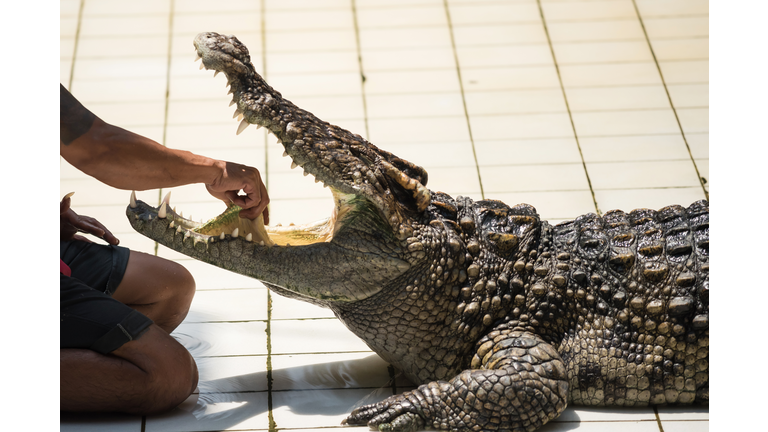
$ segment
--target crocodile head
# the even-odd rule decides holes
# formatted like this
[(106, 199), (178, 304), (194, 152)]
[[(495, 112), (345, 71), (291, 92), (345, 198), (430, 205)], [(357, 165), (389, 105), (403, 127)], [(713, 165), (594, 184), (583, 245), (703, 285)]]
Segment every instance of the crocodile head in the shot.
[(301, 167), (304, 175), (311, 175), (329, 189), (336, 203), (328, 219), (306, 225), (265, 228), (260, 218), (254, 221), (238, 218), (235, 206), (204, 224), (198, 224), (184, 218), (171, 209), (167, 198), (158, 209), (132, 198), (127, 214), (134, 229), (164, 245), (217, 266), (259, 279), (284, 294), (322, 305), (330, 301), (355, 301), (370, 297), (412, 265), (405, 241), (413, 235), (415, 222), (430, 204), (430, 191), (426, 188), (427, 172), (422, 168), (376, 147), (358, 135), (318, 119), (312, 114), (297, 107), (272, 88), (255, 72), (246, 47), (234, 37), (202, 32), (193, 41), (202, 67), (226, 74), (236, 108), (235, 116), (242, 120), (237, 133), (252, 123), (265, 128), (277, 137), (292, 161), (292, 168)]

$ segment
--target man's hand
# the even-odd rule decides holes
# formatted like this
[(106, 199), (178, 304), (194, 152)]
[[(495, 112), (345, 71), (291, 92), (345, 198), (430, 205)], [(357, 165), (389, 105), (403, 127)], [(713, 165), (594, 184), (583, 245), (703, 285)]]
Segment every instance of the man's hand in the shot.
[(119, 240), (103, 225), (95, 219), (87, 216), (78, 215), (70, 208), (72, 192), (63, 198), (60, 204), (60, 236), (61, 240), (73, 240), (90, 241), (85, 237), (75, 234), (79, 232), (89, 233), (103, 239), (108, 243), (114, 245), (119, 244)]
[[(269, 218), (267, 206), (270, 202), (266, 187), (262, 181), (259, 171), (255, 168), (231, 162), (222, 162), (224, 166), (221, 175), (210, 184), (206, 184), (207, 190), (215, 197), (227, 203), (233, 203), (243, 208), (238, 215), (242, 218), (254, 219), (263, 213), (265, 225), (269, 223)], [(246, 195), (244, 196), (237, 194), (241, 189)]]

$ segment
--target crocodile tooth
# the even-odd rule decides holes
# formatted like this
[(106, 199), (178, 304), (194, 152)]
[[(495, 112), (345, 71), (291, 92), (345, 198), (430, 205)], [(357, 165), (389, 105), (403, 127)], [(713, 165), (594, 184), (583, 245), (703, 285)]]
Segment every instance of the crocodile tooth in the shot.
[(199, 70), (200, 68), (200, 70), (204, 69), (205, 65), (204, 67), (204, 63), (201, 62)]
[(249, 124), (246, 119), (243, 119), (238, 127), (236, 134), (239, 135)]
[(261, 246), (265, 246), (265, 242), (263, 240), (259, 242), (260, 247)]
[(292, 161), (291, 165), (291, 169), (294, 169), (299, 165), (297, 164), (296, 163)]
[(176, 230), (177, 233), (182, 233), (183, 231), (182, 227), (180, 226), (178, 226)]
[(309, 173), (306, 171), (304, 171), (303, 174), (303, 176), (306, 176), (304, 177), (308, 176)]
[(263, 126), (259, 124), (256, 125), (257, 130), (261, 128)]
[(233, 99), (230, 103), (229, 105), (230, 107), (236, 103), (237, 102)]
[(196, 62), (197, 61), (202, 59), (202, 58), (196, 50), (195, 51), (195, 57), (196, 57), (194, 61)]
[(237, 118), (242, 115), (242, 112), (239, 107), (236, 107), (236, 110), (235, 110), (232, 118)]
[(136, 199), (135, 191), (132, 191), (131, 195), (130, 196), (130, 204), (129, 202), (130, 208), (137, 208)]
[(288, 151), (284, 151), (282, 155), (284, 157), (285, 157), (289, 156), (287, 152)]
[(157, 216), (161, 219), (165, 219), (167, 215), (166, 212), (166, 208), (167, 206), (165, 202), (163, 202), (158, 210)]
[(239, 234), (239, 228), (235, 228), (232, 232), (232, 238), (237, 238)]
[(230, 87), (228, 92), (227, 95), (232, 94), (233, 94), (233, 89)]
[(215, 77), (221, 72), (217, 70), (216, 72), (215, 70), (214, 77)]
[(282, 144), (282, 140), (278, 138), (277, 140), (277, 144)]
[(246, 236), (246, 241), (251, 242), (252, 240), (252, 233), (248, 233)]
[(225, 233), (223, 232), (221, 232), (219, 238), (222, 240), (226, 239), (225, 238)]
[(163, 199), (162, 202), (170, 206), (170, 201), (171, 191), (169, 191)]
[(175, 227), (175, 225), (174, 221), (171, 221), (169, 224), (169, 228), (171, 229)]
[(237, 117), (238, 122), (239, 121), (243, 120), (244, 116), (243, 114), (239, 114)]
[(321, 181), (319, 179), (315, 178), (314, 181), (315, 183), (319, 183)]

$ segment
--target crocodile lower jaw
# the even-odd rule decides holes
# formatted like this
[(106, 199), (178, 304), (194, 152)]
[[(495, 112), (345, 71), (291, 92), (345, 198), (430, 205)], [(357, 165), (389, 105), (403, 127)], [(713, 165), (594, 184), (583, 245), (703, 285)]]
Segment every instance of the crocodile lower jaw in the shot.
[[(183, 217), (183, 214), (170, 206), (170, 191), (157, 208), (152, 207), (140, 202), (144, 212), (149, 212), (148, 218), (170, 219), (167, 229), (175, 229), (178, 234), (197, 242), (213, 242), (217, 240), (234, 239), (238, 238), (264, 246), (299, 246), (331, 241), (348, 213), (355, 206), (349, 203), (354, 195), (341, 194), (332, 189), (335, 204), (331, 216), (326, 219), (300, 225), (291, 224), (286, 226), (279, 224), (272, 227), (263, 225), (263, 214), (253, 220), (241, 218), (237, 214), (240, 208), (236, 206), (231, 206), (221, 214), (205, 222), (197, 222)], [(136, 194), (132, 191), (129, 206), (132, 210), (137, 208)]]

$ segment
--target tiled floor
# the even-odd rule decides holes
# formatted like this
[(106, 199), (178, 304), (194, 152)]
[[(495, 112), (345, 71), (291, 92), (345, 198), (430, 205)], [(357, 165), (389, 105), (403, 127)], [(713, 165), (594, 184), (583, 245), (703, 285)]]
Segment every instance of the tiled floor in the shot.
[[(154, 139), (167, 146), (259, 167), (270, 189), (272, 223), (305, 222), (329, 216), (332, 203), (327, 191), (291, 170), (274, 138), (253, 127), (236, 136), (223, 75), (216, 78), (193, 62), (192, 37), (203, 30), (234, 34), (248, 46), (255, 66), (285, 97), (322, 118), (367, 137), (372, 142), (429, 170), (429, 187), (451, 194), (533, 204), (544, 218), (557, 222), (590, 212), (690, 203), (707, 197), (709, 186), (708, 117), (708, 2), (704, 0), (234, 0), (219, 2), (197, 0), (61, 0), (61, 82), (82, 102), (103, 119)], [(104, 222), (125, 246), (173, 259), (185, 265), (197, 279), (198, 291), (189, 316), (174, 334), (196, 357), (201, 374), (198, 392), (170, 413), (149, 417), (61, 415), (61, 431), (334, 430), (353, 406), (389, 396), (393, 377), (387, 366), (327, 311), (271, 294), (261, 283), (184, 257), (133, 232), (123, 215), (129, 192), (116, 190), (87, 177), (61, 160), (60, 195), (74, 191), (73, 208)], [(623, 410), (571, 408), (542, 431), (708, 431), (708, 408), (667, 408)], [(173, 189), (172, 202), (187, 215), (208, 219), (223, 208), (200, 184)], [(161, 191), (139, 192), (141, 200), (158, 203)]]

